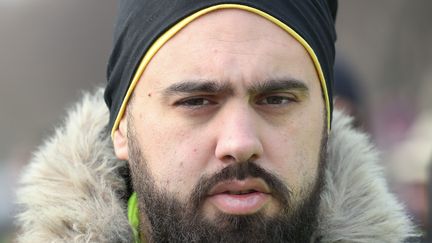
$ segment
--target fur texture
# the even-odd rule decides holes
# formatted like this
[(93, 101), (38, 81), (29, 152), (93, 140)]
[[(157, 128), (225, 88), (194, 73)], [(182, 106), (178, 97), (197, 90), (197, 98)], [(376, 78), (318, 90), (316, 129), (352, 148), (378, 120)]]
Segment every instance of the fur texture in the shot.
[[(108, 120), (108, 111), (103, 101), (102, 89), (93, 94), (86, 94), (81, 102), (70, 111), (64, 125), (58, 128), (55, 133), (36, 153), (22, 176), (20, 187), (17, 192), (20, 212), (17, 216), (17, 223), (20, 228), (18, 242), (132, 242), (132, 232), (127, 219), (126, 201), (122, 198), (126, 195), (126, 183), (120, 172), (127, 167), (127, 162), (115, 159), (109, 134), (105, 131)], [(412, 234), (412, 227), (410, 221), (404, 213), (403, 208), (389, 192), (380, 167), (377, 161), (377, 153), (370, 143), (367, 136), (351, 129), (351, 119), (335, 110), (328, 148), (329, 163), (326, 173), (326, 186), (322, 195), (319, 224), (315, 237), (316, 242), (401, 242)]]

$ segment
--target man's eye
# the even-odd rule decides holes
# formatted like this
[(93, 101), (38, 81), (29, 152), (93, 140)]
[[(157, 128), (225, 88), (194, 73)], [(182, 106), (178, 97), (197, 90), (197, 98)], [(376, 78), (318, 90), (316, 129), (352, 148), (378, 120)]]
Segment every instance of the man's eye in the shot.
[(212, 102), (207, 99), (203, 98), (189, 98), (187, 99), (186, 99), (176, 102), (176, 105), (181, 106), (193, 107), (204, 106), (212, 104)]
[(284, 96), (268, 96), (258, 100), (257, 104), (262, 105), (281, 105), (288, 104), (292, 102), (293, 102), (293, 98)]

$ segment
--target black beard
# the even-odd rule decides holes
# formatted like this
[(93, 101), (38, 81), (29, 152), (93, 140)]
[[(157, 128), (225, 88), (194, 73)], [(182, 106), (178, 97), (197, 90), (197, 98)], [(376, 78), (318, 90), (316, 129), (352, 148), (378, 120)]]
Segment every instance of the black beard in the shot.
[[(190, 197), (186, 202), (182, 202), (162, 189), (156, 187), (153, 177), (147, 167), (146, 162), (133, 135), (129, 132), (130, 166), (134, 189), (138, 196), (141, 226), (139, 230), (144, 238), (151, 242), (216, 242), (237, 243), (246, 242), (250, 243), (257, 242), (311, 242), (317, 227), (320, 196), (324, 183), (324, 173), (326, 161), (326, 150), (327, 136), (323, 136), (320, 154), (320, 161), (318, 175), (314, 184), (302, 192), (304, 198), (299, 202), (294, 203), (291, 197), (291, 192), (278, 177), (273, 175), (262, 168), (255, 163), (250, 161), (232, 164), (211, 177), (204, 177), (200, 179)], [(205, 217), (202, 211), (202, 204), (209, 190), (220, 181), (231, 180), (241, 180), (248, 178), (260, 178), (264, 180), (272, 191), (272, 195), (278, 202), (281, 207), (280, 212), (271, 217), (260, 213), (252, 215), (231, 215), (220, 213), (211, 221)]]

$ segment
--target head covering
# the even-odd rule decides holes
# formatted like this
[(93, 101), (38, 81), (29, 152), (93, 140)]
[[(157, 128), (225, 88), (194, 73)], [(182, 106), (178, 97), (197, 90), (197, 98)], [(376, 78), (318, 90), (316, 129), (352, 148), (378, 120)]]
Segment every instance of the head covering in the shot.
[(190, 22), (202, 15), (220, 9), (240, 9), (258, 14), (276, 24), (285, 30), (304, 46), (314, 62), (320, 80), (327, 112), (328, 128), (330, 128), (332, 109), (332, 91), (333, 69), (335, 54), (334, 44), (336, 37), (334, 22), (337, 8), (337, 0), (227, 0), (119, 0), (118, 13), (114, 34), (114, 46), (109, 61), (107, 71), (108, 84), (105, 91), (105, 100), (110, 110), (110, 117), (109, 126), (113, 133), (117, 128), (125, 110), (129, 98), (145, 67), (161, 46)]

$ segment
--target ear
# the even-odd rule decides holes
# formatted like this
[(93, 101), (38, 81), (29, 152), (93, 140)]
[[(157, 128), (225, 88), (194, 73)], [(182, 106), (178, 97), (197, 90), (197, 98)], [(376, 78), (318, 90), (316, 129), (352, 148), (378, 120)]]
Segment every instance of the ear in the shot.
[(116, 157), (121, 160), (128, 160), (128, 149), (127, 128), (127, 120), (124, 115), (120, 122), (118, 129), (114, 132), (113, 139), (113, 143)]

